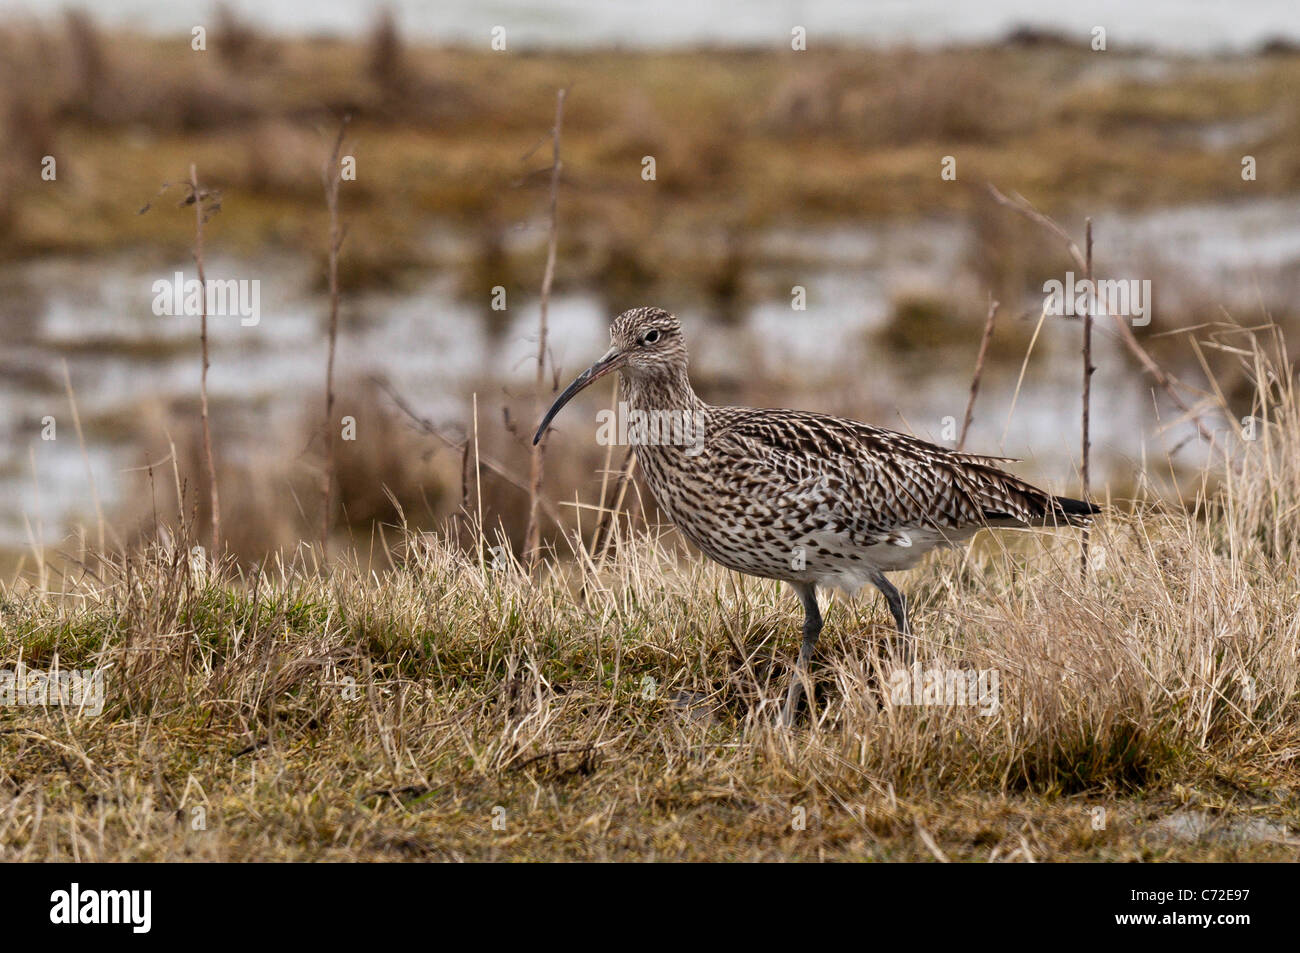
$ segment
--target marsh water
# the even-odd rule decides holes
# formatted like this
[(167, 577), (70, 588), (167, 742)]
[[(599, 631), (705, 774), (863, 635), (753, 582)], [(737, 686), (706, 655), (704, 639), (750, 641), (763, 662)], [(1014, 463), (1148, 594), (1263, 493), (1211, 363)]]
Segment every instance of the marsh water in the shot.
[[(960, 426), (980, 332), (980, 320), (944, 321), (945, 310), (983, 314), (974, 227), (955, 217), (825, 230), (774, 230), (752, 238), (741, 282), (749, 291), (729, 320), (688, 302), (659, 302), (678, 311), (687, 327), (697, 387), (707, 399), (795, 406), (849, 415), (949, 443), (954, 420)], [(0, 268), (0, 308), (9, 339), (0, 355), (0, 546), (22, 547), (32, 534), (51, 542), (91, 516), (90, 479), (108, 512), (121, 503), (128, 474), (144, 463), (136, 438), (170, 404), (194, 400), (198, 376), (197, 319), (154, 314), (154, 282), (194, 270), (190, 261), (145, 261), (125, 255), (88, 261), (60, 258), (11, 263)], [(464, 299), (451, 268), (435, 268), (407, 288), (347, 295), (338, 355), (340, 381), (384, 375), (423, 413), (439, 421), (465, 421), (476, 393), (483, 414), (499, 421), (498, 403), (531, 392), (538, 302), (516, 296), (494, 330), (481, 302)], [(1279, 200), (1095, 216), (1099, 263), (1111, 277), (1154, 278), (1155, 309), (1145, 339), (1171, 330), (1165, 315), (1221, 308), (1246, 322), (1289, 313), (1300, 286), (1300, 200)], [(291, 453), (295, 420), (321, 393), (326, 305), (315, 262), (279, 253), (244, 261), (211, 253), (208, 278), (234, 277), (261, 282), (258, 323), (213, 317), (210, 392), (230, 445), (243, 453)], [(1042, 298), (1029, 288), (1023, 301), (1005, 303), (998, 337), (1015, 344), (993, 350), (967, 446), (1026, 458), (1020, 471), (1067, 491), (1078, 480), (1079, 323), (1046, 319), (1020, 381), (1026, 342), (1040, 319)], [(1109, 328), (1098, 325), (1092, 421), (1096, 479), (1130, 482), (1142, 463), (1184, 443), (1187, 426), (1163, 427), (1168, 415)], [(603, 351), (613, 304), (602, 288), (569, 288), (550, 304), (554, 359), (566, 379)], [(889, 333), (902, 301), (935, 301), (939, 316), (911, 343)], [(447, 262), (470, 253), (471, 238), (431, 224), (427, 242)], [(65, 361), (80, 415), (87, 458), (74, 435), (63, 374)], [(539, 223), (520, 232), (519, 243), (543, 242), (545, 230)], [(41, 440), (44, 417), (58, 421), (58, 440)], [(806, 289), (806, 311), (791, 307), (793, 286)], [(1177, 451), (1185, 463), (1197, 452), (1194, 443)], [(586, 432), (580, 417), (568, 427)]]

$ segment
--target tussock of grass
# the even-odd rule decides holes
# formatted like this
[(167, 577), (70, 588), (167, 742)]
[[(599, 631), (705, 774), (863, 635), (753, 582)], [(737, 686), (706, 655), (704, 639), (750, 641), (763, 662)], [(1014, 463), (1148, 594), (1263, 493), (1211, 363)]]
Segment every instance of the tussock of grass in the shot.
[[(1300, 407), (1291, 383), (1256, 353), (1248, 361), (1261, 390), (1259, 440), (1238, 443), (1189, 509), (1140, 502), (1112, 511), (1093, 533), (1094, 570), (1081, 580), (1073, 534), (1007, 537), (934, 559), (909, 577), (922, 667), (997, 669), (1001, 708), (989, 717), (972, 707), (881, 704), (889, 667), (875, 648), (889, 627), (885, 607), (867, 596), (829, 606), (813, 705), (799, 729), (777, 728), (775, 713), (797, 641), (797, 602), (775, 584), (736, 577), (681, 553), (671, 539), (624, 532), (602, 567), (581, 547), (534, 580), (478, 551), (412, 532), (384, 566), (317, 565), (308, 549), (248, 572), (196, 563), (184, 549), (158, 546), (92, 567), (58, 594), (19, 583), (0, 604), (0, 657), (42, 667), (103, 667), (108, 701), (100, 717), (79, 717), (54, 709), (0, 708), (0, 855), (8, 859), (684, 858), (1133, 859), (1294, 856), (1300, 810), (1293, 787), (1300, 736), (1297, 548), (1300, 543)], [(1158, 820), (1184, 806), (1208, 813), (1228, 834), (1181, 840)], [(1263, 815), (1277, 836), (1235, 836), (1245, 819)], [(1092, 829), (1092, 808), (1106, 810), (1106, 828)], [(206, 830), (194, 830), (195, 807), (206, 810)]]

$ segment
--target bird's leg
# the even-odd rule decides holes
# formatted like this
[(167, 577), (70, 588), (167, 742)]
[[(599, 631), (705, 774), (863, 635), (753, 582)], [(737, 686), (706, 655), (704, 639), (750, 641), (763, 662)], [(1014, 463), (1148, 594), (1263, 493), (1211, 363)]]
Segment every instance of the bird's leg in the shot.
[(906, 607), (906, 599), (894, 585), (881, 573), (875, 573), (870, 579), (885, 597), (895, 621), (897, 631), (901, 642), (903, 664), (910, 666), (914, 656), (914, 641)]
[(792, 674), (782, 715), (782, 723), (787, 726), (793, 725), (797, 708), (807, 685), (808, 691), (811, 696), (811, 685), (807, 683), (808, 669), (823, 623), (817, 602), (815, 585), (808, 583), (791, 583), (801, 601), (805, 612), (805, 619), (802, 629), (802, 643), (795, 669)]

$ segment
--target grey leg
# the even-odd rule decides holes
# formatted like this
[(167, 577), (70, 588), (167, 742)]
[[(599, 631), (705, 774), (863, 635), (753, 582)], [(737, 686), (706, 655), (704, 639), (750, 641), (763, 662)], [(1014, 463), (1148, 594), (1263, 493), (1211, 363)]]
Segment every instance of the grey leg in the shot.
[(805, 619), (802, 629), (802, 643), (795, 669), (792, 674), (782, 715), (782, 723), (787, 726), (793, 725), (796, 712), (805, 689), (808, 669), (823, 622), (817, 603), (815, 586), (810, 583), (791, 583), (800, 599), (805, 612)]
[(906, 608), (906, 599), (892, 583), (881, 573), (876, 573), (870, 579), (885, 597), (896, 624), (896, 628), (902, 644), (902, 655), (904, 663), (910, 665), (914, 654), (914, 641)]

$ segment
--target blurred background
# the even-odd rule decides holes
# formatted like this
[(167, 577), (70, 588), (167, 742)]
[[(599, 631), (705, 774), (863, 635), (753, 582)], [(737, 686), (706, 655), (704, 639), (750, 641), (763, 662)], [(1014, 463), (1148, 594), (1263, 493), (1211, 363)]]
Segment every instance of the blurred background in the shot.
[[(1177, 375), (1210, 388), (1186, 331), (1222, 322), (1295, 324), (1300, 304), (1300, 5), (1279, 1), (1068, 4), (1002, 0), (958, 7), (935, 0), (637, 4), (574, 0), (537, 4), (404, 0), (381, 10), (360, 2), (119, 0), (80, 10), (44, 0), (0, 5), (0, 558), (10, 571), (37, 551), (73, 550), (104, 521), (110, 542), (131, 543), (178, 515), (206, 519), (198, 418), (198, 319), (154, 314), (154, 281), (193, 273), (194, 209), (179, 206), (190, 163), (222, 199), (205, 232), (207, 278), (260, 281), (260, 322), (212, 317), (211, 413), (226, 540), (243, 559), (317, 537), (326, 349), (328, 221), (321, 173), (344, 115), (357, 178), (342, 184), (341, 322), (336, 415), (356, 418), (356, 440), (338, 442), (337, 538), (366, 548), (381, 524), (439, 525), (462, 504), (463, 441), (477, 404), (479, 449), (512, 473), (527, 474), (539, 303), (548, 229), (550, 142), (557, 88), (567, 88), (548, 375), (565, 383), (606, 348), (608, 319), (628, 307), (654, 303), (678, 313), (687, 329), (697, 390), (710, 402), (792, 406), (853, 416), (951, 445), (965, 408), (989, 299), (1002, 302), (966, 448), (1024, 457), (1019, 472), (1063, 492), (1079, 489), (1080, 323), (1042, 316), (1043, 283), (1073, 269), (1067, 254), (1034, 225), (990, 200), (986, 184), (1023, 195), (1080, 239), (1091, 216), (1099, 277), (1150, 279), (1155, 309), (1138, 339)], [(1172, 494), (1205, 452), (1108, 326), (1097, 326), (1093, 404), (1094, 482), (1121, 498), (1148, 484)], [(561, 417), (548, 454), (545, 494), (570, 523), (599, 493), (607, 449), (595, 444), (596, 414), (613, 392), (595, 387)], [(509, 479), (483, 472), (484, 515), (520, 541), (528, 500)], [(1247, 377), (1228, 357), (1202, 354), (1241, 416), (1251, 411)], [(393, 393), (445, 435), (434, 439), (394, 404)]]

